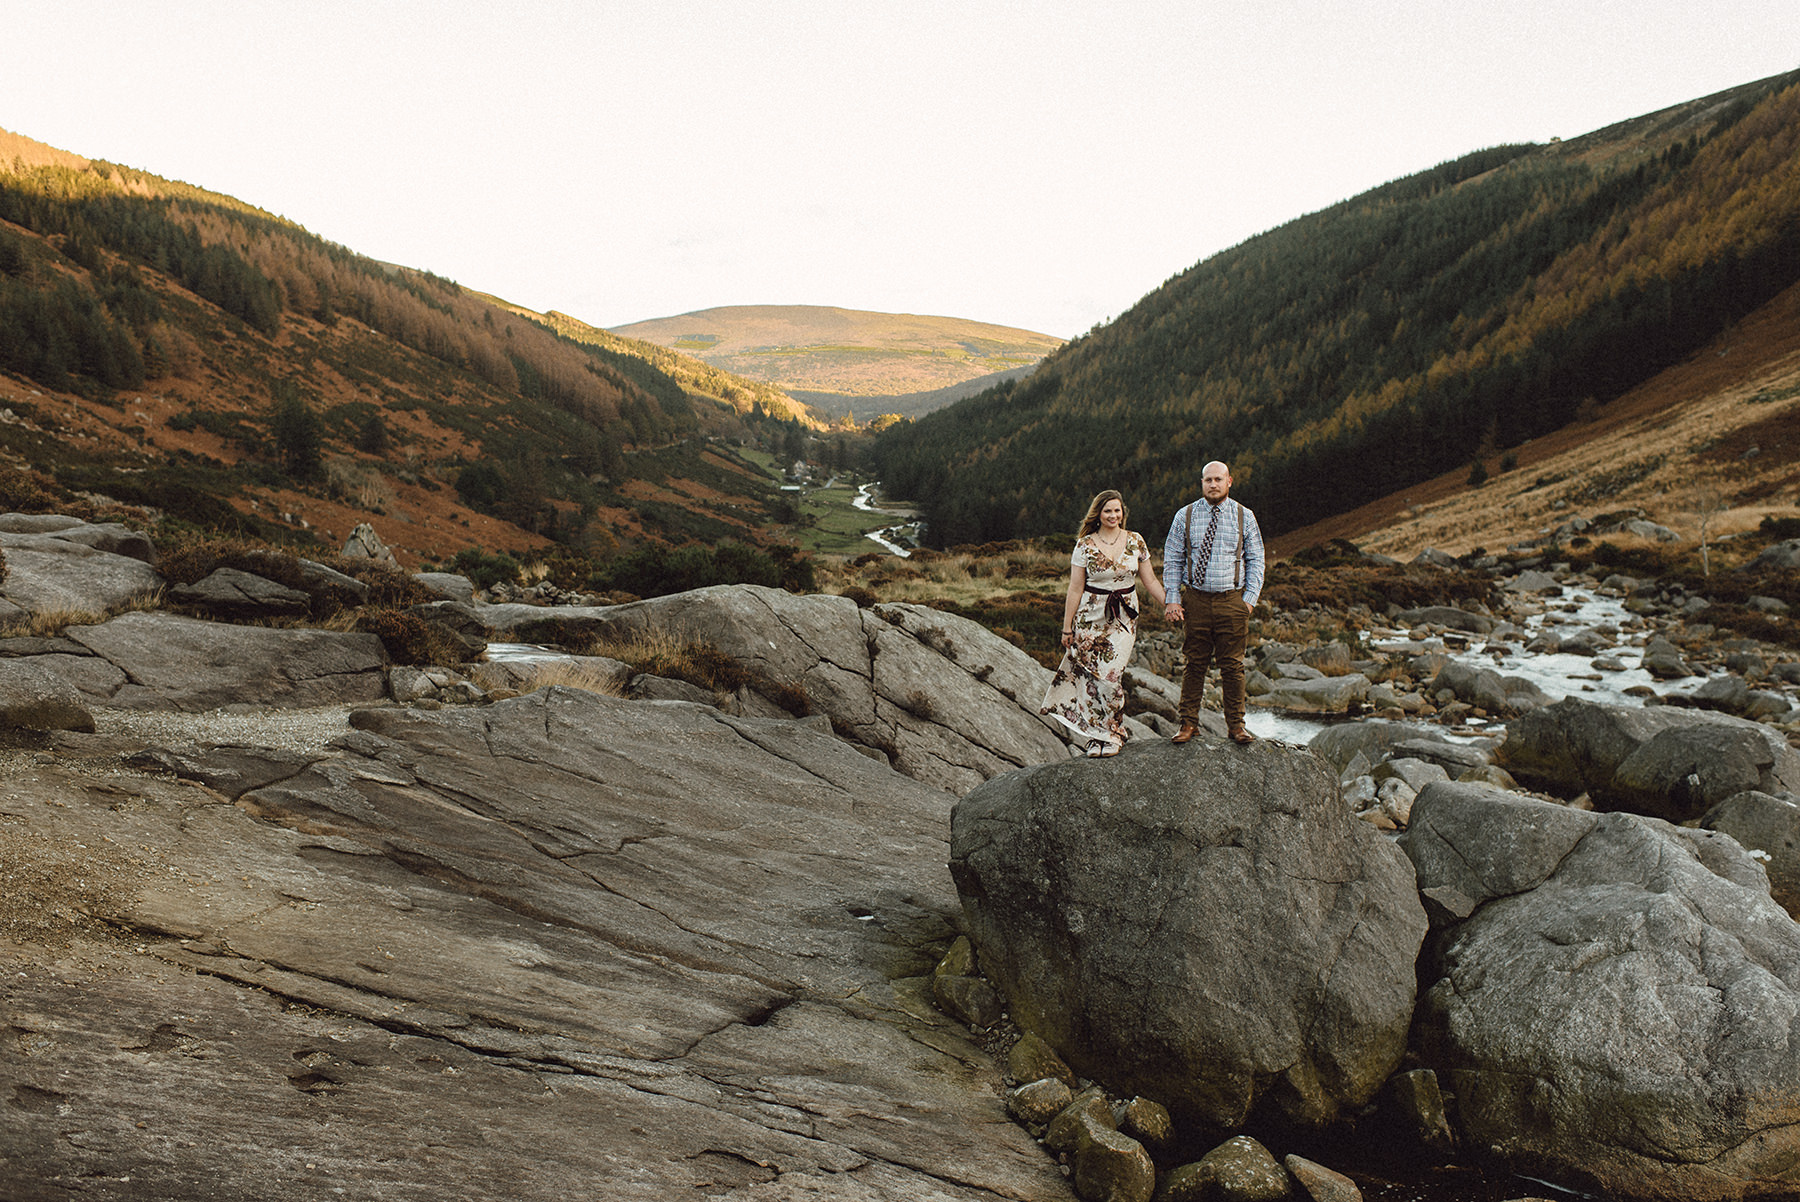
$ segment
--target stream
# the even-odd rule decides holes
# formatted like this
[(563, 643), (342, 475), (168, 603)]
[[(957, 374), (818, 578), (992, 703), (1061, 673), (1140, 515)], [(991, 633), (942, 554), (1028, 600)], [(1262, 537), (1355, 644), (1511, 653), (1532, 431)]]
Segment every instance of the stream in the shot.
[[(1517, 623), (1515, 635), (1492, 641), (1475, 634), (1414, 639), (1390, 630), (1371, 642), (1378, 651), (1390, 655), (1416, 655), (1439, 651), (1464, 664), (1531, 681), (1553, 702), (1574, 694), (1598, 704), (1637, 706), (1640, 700), (1625, 691), (1638, 686), (1658, 687), (1658, 683), (1641, 665), (1643, 647), (1653, 632), (1618, 599), (1594, 594), (1591, 590), (1574, 589), (1566, 597), (1546, 599), (1544, 610)], [(1260, 736), (1302, 745), (1327, 726), (1346, 721), (1383, 719), (1301, 716), (1255, 706), (1253, 698), (1245, 724)], [(1525, 649), (1544, 629), (1572, 632), (1599, 627), (1611, 628), (1616, 645), (1596, 657), (1558, 652), (1529, 652)], [(1709, 678), (1697, 675), (1680, 680), (1673, 690), (1666, 681), (1657, 692), (1691, 693)], [(1502, 720), (1469, 719), (1465, 733), (1504, 725)], [(1612, 659), (1626, 666), (1610, 671), (1596, 666), (1597, 660)]]
[(852, 503), (859, 510), (891, 517), (902, 517), (910, 520), (903, 523), (882, 527), (866, 533), (865, 537), (875, 542), (896, 556), (903, 558), (910, 557), (910, 550), (894, 540), (903, 537), (916, 537), (919, 525), (912, 511), (883, 509), (874, 504), (874, 495), (880, 484), (876, 481), (861, 485)]

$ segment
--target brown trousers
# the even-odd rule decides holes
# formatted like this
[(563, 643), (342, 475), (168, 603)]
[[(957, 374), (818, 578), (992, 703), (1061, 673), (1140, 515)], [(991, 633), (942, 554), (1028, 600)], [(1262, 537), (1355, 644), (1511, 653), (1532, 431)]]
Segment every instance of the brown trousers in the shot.
[(1228, 728), (1235, 729), (1244, 724), (1246, 711), (1245, 666), (1249, 612), (1243, 601), (1241, 589), (1211, 595), (1186, 586), (1181, 593), (1184, 610), (1184, 668), (1178, 714), (1183, 723), (1196, 721), (1202, 705), (1203, 688), (1211, 661), (1218, 662), (1223, 696), (1223, 712)]

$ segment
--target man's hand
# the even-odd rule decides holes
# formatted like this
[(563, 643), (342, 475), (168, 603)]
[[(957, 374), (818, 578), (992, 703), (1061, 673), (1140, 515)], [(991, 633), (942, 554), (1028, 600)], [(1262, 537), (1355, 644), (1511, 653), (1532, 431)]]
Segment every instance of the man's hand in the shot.
[(1165, 606), (1165, 617), (1172, 622), (1183, 622), (1185, 617), (1184, 607), (1179, 603), (1173, 603)]

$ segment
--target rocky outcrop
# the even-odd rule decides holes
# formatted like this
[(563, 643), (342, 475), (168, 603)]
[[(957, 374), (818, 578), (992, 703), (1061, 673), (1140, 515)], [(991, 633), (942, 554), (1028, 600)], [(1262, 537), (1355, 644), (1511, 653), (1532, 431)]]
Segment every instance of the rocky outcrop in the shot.
[(951, 866), (984, 971), (1008, 1000), (1014, 1020), (1055, 1047), (1073, 1068), (1118, 1092), (1154, 1098), (1180, 1118), (1235, 1130), (1261, 1112), (1313, 1126), (1369, 1099), (1393, 1069), (1404, 1047), (1414, 992), (1413, 962), (1426, 925), (1404, 856), (1345, 809), (1324, 760), (1265, 741), (1242, 748), (1204, 732), (1186, 745), (1133, 745), (1112, 760), (1050, 763), (998, 777), (965, 796), (952, 817)]
[(215, 618), (240, 621), (302, 616), (308, 612), (312, 598), (304, 591), (289, 588), (259, 575), (223, 566), (194, 584), (179, 585), (170, 590), (170, 600), (198, 609)]
[(1639, 708), (1599, 705), (1571, 697), (1508, 722), (1506, 740), (1497, 751), (1497, 762), (1523, 784), (1568, 797), (1586, 792), (1597, 808), (1625, 810), (1680, 822), (1699, 817), (1711, 806), (1747, 789), (1775, 793), (1800, 790), (1800, 758), (1779, 733), (1764, 725), (1720, 714), (1667, 707)]
[(0, 729), (8, 728), (41, 731), (68, 730), (92, 732), (95, 728), (95, 721), (80, 693), (57, 674), (29, 659), (0, 659)]
[(45, 654), (33, 658), (78, 688), (93, 703), (128, 709), (154, 708), (196, 711), (247, 703), (293, 708), (382, 700), (386, 693), (385, 654), (375, 635), (307, 629), (281, 629), (213, 623), (164, 613), (132, 612), (97, 625), (68, 627), (63, 636), (87, 654)]
[(1581, 1184), (1608, 1198), (1685, 1200), (1792, 1197), (1800, 1190), (1800, 1048), (1790, 1035), (1800, 1004), (1800, 928), (1769, 898), (1764, 873), (1731, 839), (1633, 815), (1588, 813), (1469, 785), (1442, 783), (1421, 793), (1402, 845), (1417, 867), (1419, 888), (1433, 904), (1432, 950), (1422, 962), (1417, 1036), (1421, 1052), (1455, 1094), (1463, 1138), (1521, 1171)]
[(152, 564), (155, 552), (145, 536), (117, 525), (93, 525), (62, 516), (9, 514), (0, 518), (0, 546), (8, 569), (0, 586), (0, 620), (30, 614), (103, 614), (149, 595), (164, 584)]
[[(714, 587), (622, 605), (578, 611), (571, 618), (590, 634), (626, 641), (651, 635), (706, 644), (744, 668), (752, 690), (766, 691), (778, 705), (824, 715), (842, 737), (883, 754), (899, 772), (956, 793), (1021, 765), (1068, 757), (1066, 746), (1049, 720), (1035, 714), (1051, 674), (1019, 649), (975, 623), (922, 605), (884, 604), (862, 610), (849, 598), (824, 595), (798, 596), (777, 589), (740, 585)], [(499, 607), (483, 606), (477, 611), (491, 623)]]
[[(734, 718), (707, 707), (636, 703), (556, 688), (475, 710), (364, 710), (333, 752), (250, 772), (241, 748), (209, 785), (114, 773), (104, 788), (57, 761), (10, 773), (0, 808), (8, 868), (55, 885), (26, 896), (0, 890), (0, 935), (69, 939), (56, 907), (82, 906), (110, 923), (109, 934), (64, 947), (6, 942), (0, 1195), (21, 1202), (63, 1198), (73, 1181), (125, 1202), (215, 1195), (555, 1199), (707, 1196), (984, 1199), (1069, 1197), (1058, 1167), (1005, 1115), (994, 1063), (928, 1001), (931, 969), (953, 933), (958, 905), (944, 866), (949, 796), (901, 776), (805, 723)], [(202, 779), (191, 754), (169, 762)]]

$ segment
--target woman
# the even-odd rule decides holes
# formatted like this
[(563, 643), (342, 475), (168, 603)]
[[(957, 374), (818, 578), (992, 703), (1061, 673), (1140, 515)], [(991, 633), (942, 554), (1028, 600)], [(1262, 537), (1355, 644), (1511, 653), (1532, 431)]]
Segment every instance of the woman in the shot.
[(1081, 525), (1071, 561), (1071, 577), (1065, 602), (1061, 641), (1065, 652), (1039, 712), (1057, 719), (1075, 733), (1091, 758), (1117, 755), (1127, 737), (1123, 722), (1122, 675), (1133, 654), (1137, 614), (1136, 585), (1139, 580), (1160, 606), (1165, 601), (1164, 587), (1152, 568), (1149, 549), (1142, 537), (1126, 528), (1126, 510), (1120, 492), (1105, 489), (1094, 497)]

